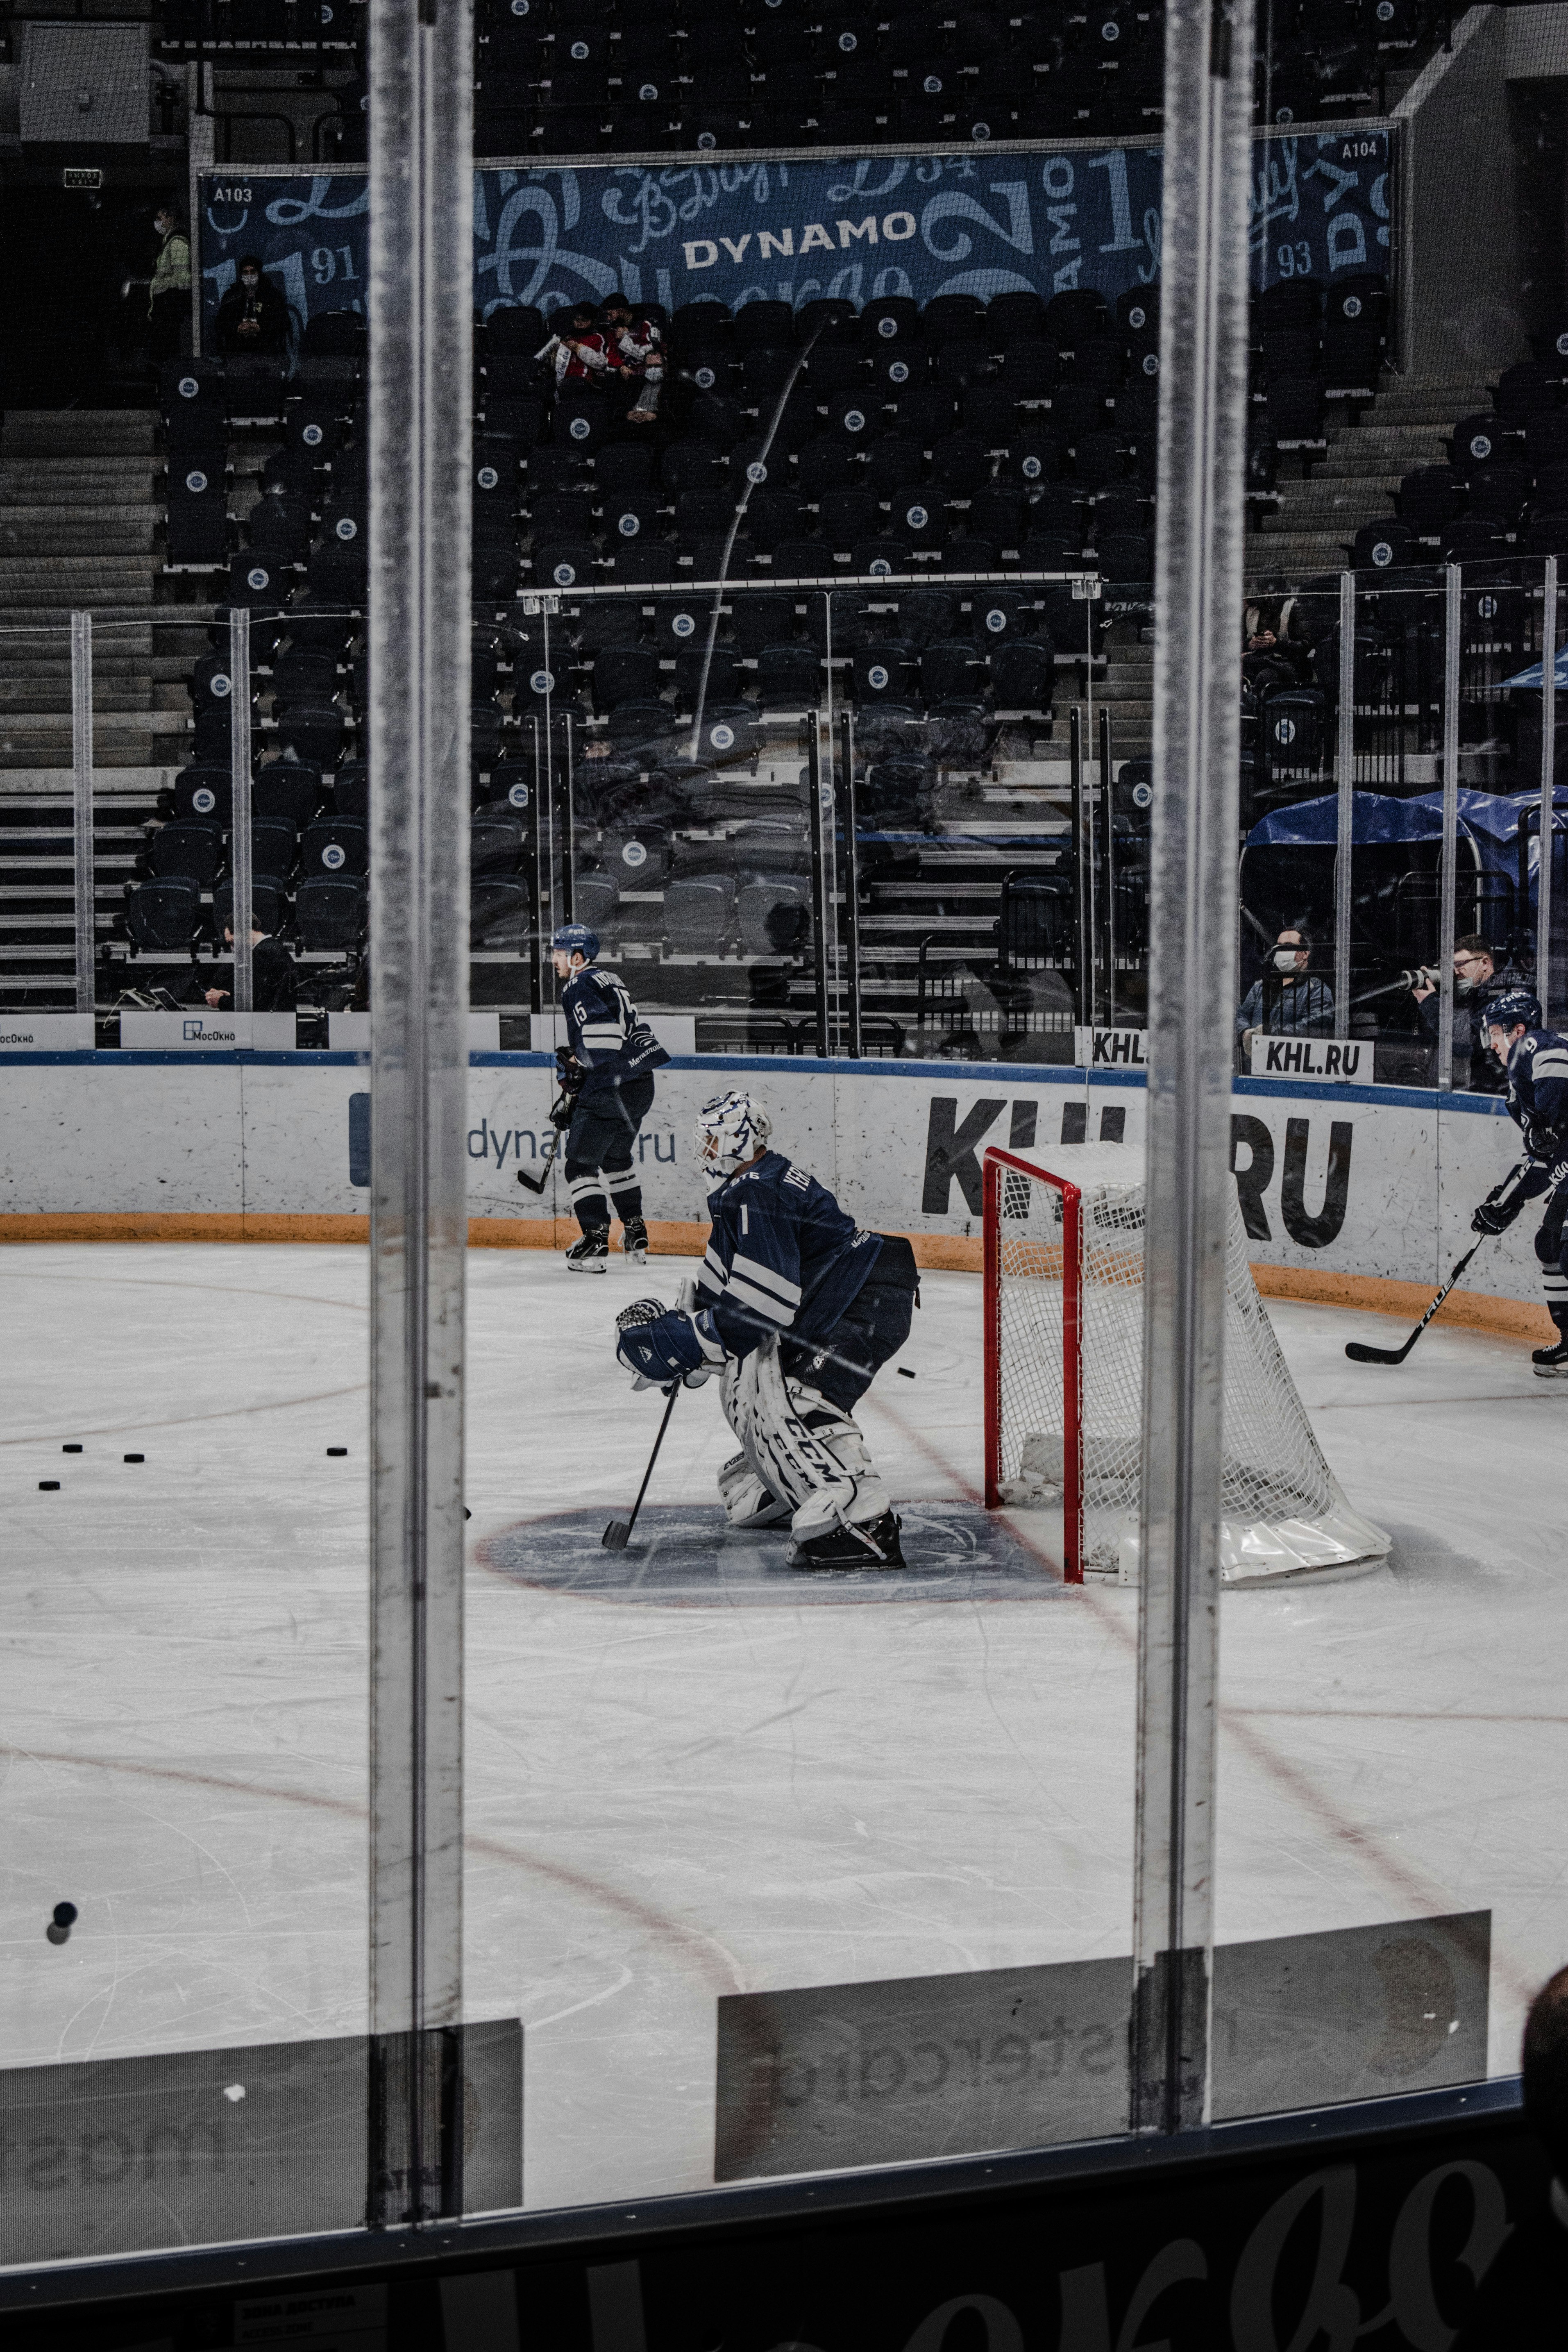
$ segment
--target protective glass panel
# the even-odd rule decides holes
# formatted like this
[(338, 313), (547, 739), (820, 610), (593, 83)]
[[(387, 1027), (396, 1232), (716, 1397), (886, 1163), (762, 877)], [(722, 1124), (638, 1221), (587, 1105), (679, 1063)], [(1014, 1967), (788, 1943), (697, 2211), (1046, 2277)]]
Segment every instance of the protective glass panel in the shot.
[[(333, 617), (333, 648), (315, 654), (257, 526), (236, 567), (202, 563), (179, 511), (232, 472), (242, 508), (279, 444), (282, 419), (243, 423), (207, 378), (204, 438), (177, 450), (177, 411), (73, 415), (77, 459), (122, 482), (127, 515), (153, 486), (154, 435), (168, 444), (171, 566), (116, 556), (105, 603), (77, 614), (6, 615), (0, 1050), (6, 1105), (5, 1449), (10, 1570), (19, 1597), (6, 1647), (5, 1831), (16, 1931), (7, 1943), (0, 2096), (11, 2163), (0, 2262), (33, 2264), (332, 2228), (362, 2221), (368, 2064), (366, 1989), (367, 1357), (366, 1082), (351, 1059), (322, 1060), (333, 990), (352, 988), (365, 907), (363, 805), (354, 806), (353, 614)], [(39, 471), (56, 418), (5, 421), (4, 460)], [(339, 895), (351, 875), (355, 920), (327, 935), (310, 905), (319, 872)]]
[[(1290, 1384), (1330, 1473), (1367, 1537), (1361, 1555), (1222, 1594), (1214, 2113), (1263, 2113), (1291, 2099), (1373, 2096), (1514, 2071), (1523, 2005), (1563, 1957), (1566, 1919), (1541, 1862), (1546, 1818), (1517, 1797), (1520, 1761), (1535, 1745), (1555, 1491), (1540, 1449), (1554, 1391), (1531, 1359), (1560, 1339), (1550, 1310), (1563, 1284), (1548, 1154), (1510, 1211), (1507, 1173), (1531, 1150), (1517, 1121), (1537, 1048), (1504, 1067), (1488, 1047), (1489, 1010), (1501, 1007), (1513, 1043), (1559, 1025), (1563, 805), (1555, 773), (1560, 525), (1554, 469), (1563, 403), (1561, 142), (1543, 131), (1547, 59), (1496, 25), (1468, 39), (1395, 4), (1326, 41), (1271, 19), (1261, 44), (1259, 96), (1272, 123), (1268, 206), (1256, 223), (1232, 1158), (1246, 1245)], [(1301, 1945), (1301, 2031), (1321, 2068), (1314, 2094), (1277, 2061), (1226, 2062), (1227, 2042), (1271, 2010)], [(1333, 180), (1328, 251), (1293, 250), (1292, 196)], [(1489, 1237), (1471, 1219), (1500, 1184), (1507, 1231)]]

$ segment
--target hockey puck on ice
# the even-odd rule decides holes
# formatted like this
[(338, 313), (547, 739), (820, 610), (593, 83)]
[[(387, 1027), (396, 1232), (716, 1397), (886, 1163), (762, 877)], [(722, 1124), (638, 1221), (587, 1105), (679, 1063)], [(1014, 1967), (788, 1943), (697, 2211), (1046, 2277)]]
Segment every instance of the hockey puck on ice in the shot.
[(79, 1444), (63, 1444), (61, 1452), (68, 1454), (79, 1454), (83, 1453), (83, 1446)]
[(898, 1370), (899, 1376), (913, 1380), (916, 1376), (915, 1372), (910, 1369), (899, 1366)]
[(347, 1456), (349, 1450), (346, 1446), (329, 1446), (326, 1451), (329, 1457), (337, 1456)]
[(40, 1491), (59, 1491), (61, 1483), (58, 1480), (40, 1480), (38, 1484)]
[(47, 1938), (53, 1946), (63, 1946), (68, 1939), (71, 1929), (78, 1916), (77, 1907), (69, 1902), (62, 1902), (55, 1905), (51, 1918), (46, 1928)]
[(142, 1453), (126, 1453), (122, 1457), (125, 1464), (140, 1464), (145, 1462), (145, 1455)]

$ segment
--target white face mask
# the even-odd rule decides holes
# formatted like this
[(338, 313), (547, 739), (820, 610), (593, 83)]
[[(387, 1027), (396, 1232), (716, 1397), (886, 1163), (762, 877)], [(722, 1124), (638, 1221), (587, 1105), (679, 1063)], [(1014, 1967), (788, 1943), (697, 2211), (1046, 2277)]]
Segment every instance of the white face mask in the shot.
[(1276, 969), (1282, 973), (1293, 972), (1296, 969), (1296, 961), (1299, 950), (1293, 948), (1281, 948), (1276, 950), (1273, 960)]

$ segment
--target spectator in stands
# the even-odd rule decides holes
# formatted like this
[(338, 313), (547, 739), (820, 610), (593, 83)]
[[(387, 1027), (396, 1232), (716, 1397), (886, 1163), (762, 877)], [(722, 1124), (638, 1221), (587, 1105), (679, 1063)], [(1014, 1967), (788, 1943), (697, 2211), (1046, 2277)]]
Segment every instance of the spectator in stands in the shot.
[[(1486, 1049), (1485, 1008), (1489, 999), (1510, 990), (1533, 990), (1533, 979), (1503, 958), (1478, 933), (1457, 940), (1454, 951), (1455, 985), (1452, 1085), (1458, 1088), (1498, 1094), (1506, 1090), (1507, 1076)], [(1424, 967), (1412, 992), (1422, 1036), (1436, 1055), (1439, 1034), (1438, 971)]]
[(1249, 1065), (1251, 1042), (1255, 1031), (1268, 1035), (1327, 1034), (1332, 1027), (1334, 1000), (1331, 989), (1323, 981), (1309, 976), (1313, 937), (1303, 925), (1296, 925), (1279, 930), (1271, 959), (1273, 969), (1255, 981), (1236, 1013), (1235, 1026), (1244, 1069)]
[[(251, 932), (253, 988), (253, 1009), (257, 1012), (291, 1012), (296, 1007), (296, 982), (292, 957), (282, 942), (253, 926)], [(227, 970), (228, 986), (210, 985), (204, 992), (205, 1003), (216, 1010), (233, 1000), (233, 974), (231, 966)], [(226, 926), (225, 939), (232, 953), (233, 929)]]
[(155, 364), (179, 356), (189, 344), (191, 265), (190, 246), (173, 204), (163, 202), (155, 212), (153, 225), (160, 240), (160, 248), (150, 284), (148, 352)]
[(615, 369), (634, 396), (626, 415), (629, 423), (650, 424), (656, 422), (665, 376), (661, 331), (657, 322), (644, 315), (635, 315), (627, 299), (617, 293), (607, 298), (601, 311), (611, 369)]
[(578, 389), (590, 383), (603, 389), (610, 366), (608, 341), (596, 326), (593, 307), (580, 304), (574, 309), (568, 331), (556, 339), (553, 355), (557, 390), (570, 384)]
[(289, 322), (288, 306), (279, 291), (267, 280), (258, 257), (247, 255), (240, 258), (237, 279), (221, 299), (216, 320), (217, 349), (225, 357), (256, 354), (277, 355), (286, 351)]
[(1516, 2223), (1484, 2278), (1468, 2318), (1451, 2346), (1451, 2352), (1503, 2352), (1503, 2347), (1542, 2346), (1561, 2339), (1568, 2300), (1568, 1967), (1557, 1971), (1535, 1998), (1526, 2020), (1521, 2066), (1525, 2116), (1543, 2144), (1552, 2176), (1542, 2209)]
[(1260, 693), (1306, 683), (1310, 676), (1311, 639), (1298, 598), (1287, 596), (1260, 596), (1247, 607), (1244, 617), (1244, 675)]

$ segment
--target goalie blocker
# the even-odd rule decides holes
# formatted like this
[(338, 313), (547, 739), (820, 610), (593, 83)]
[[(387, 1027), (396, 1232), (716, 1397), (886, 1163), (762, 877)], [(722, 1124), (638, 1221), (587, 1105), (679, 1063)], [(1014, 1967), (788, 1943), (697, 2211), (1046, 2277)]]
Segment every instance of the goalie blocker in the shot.
[(699, 1164), (722, 1180), (708, 1200), (712, 1224), (701, 1273), (679, 1305), (641, 1319), (658, 1302), (646, 1302), (622, 1318), (616, 1357), (645, 1383), (697, 1385), (718, 1373), (725, 1414), (742, 1449), (720, 1472), (719, 1489), (731, 1526), (758, 1528), (790, 1524), (792, 1564), (805, 1570), (901, 1567), (898, 1521), (852, 1411), (878, 1371), (905, 1344), (918, 1297), (918, 1272), (908, 1239), (860, 1231), (817, 1181), (768, 1147), (772, 1123), (760, 1102), (732, 1091), (713, 1099), (697, 1116), (695, 1141)]

